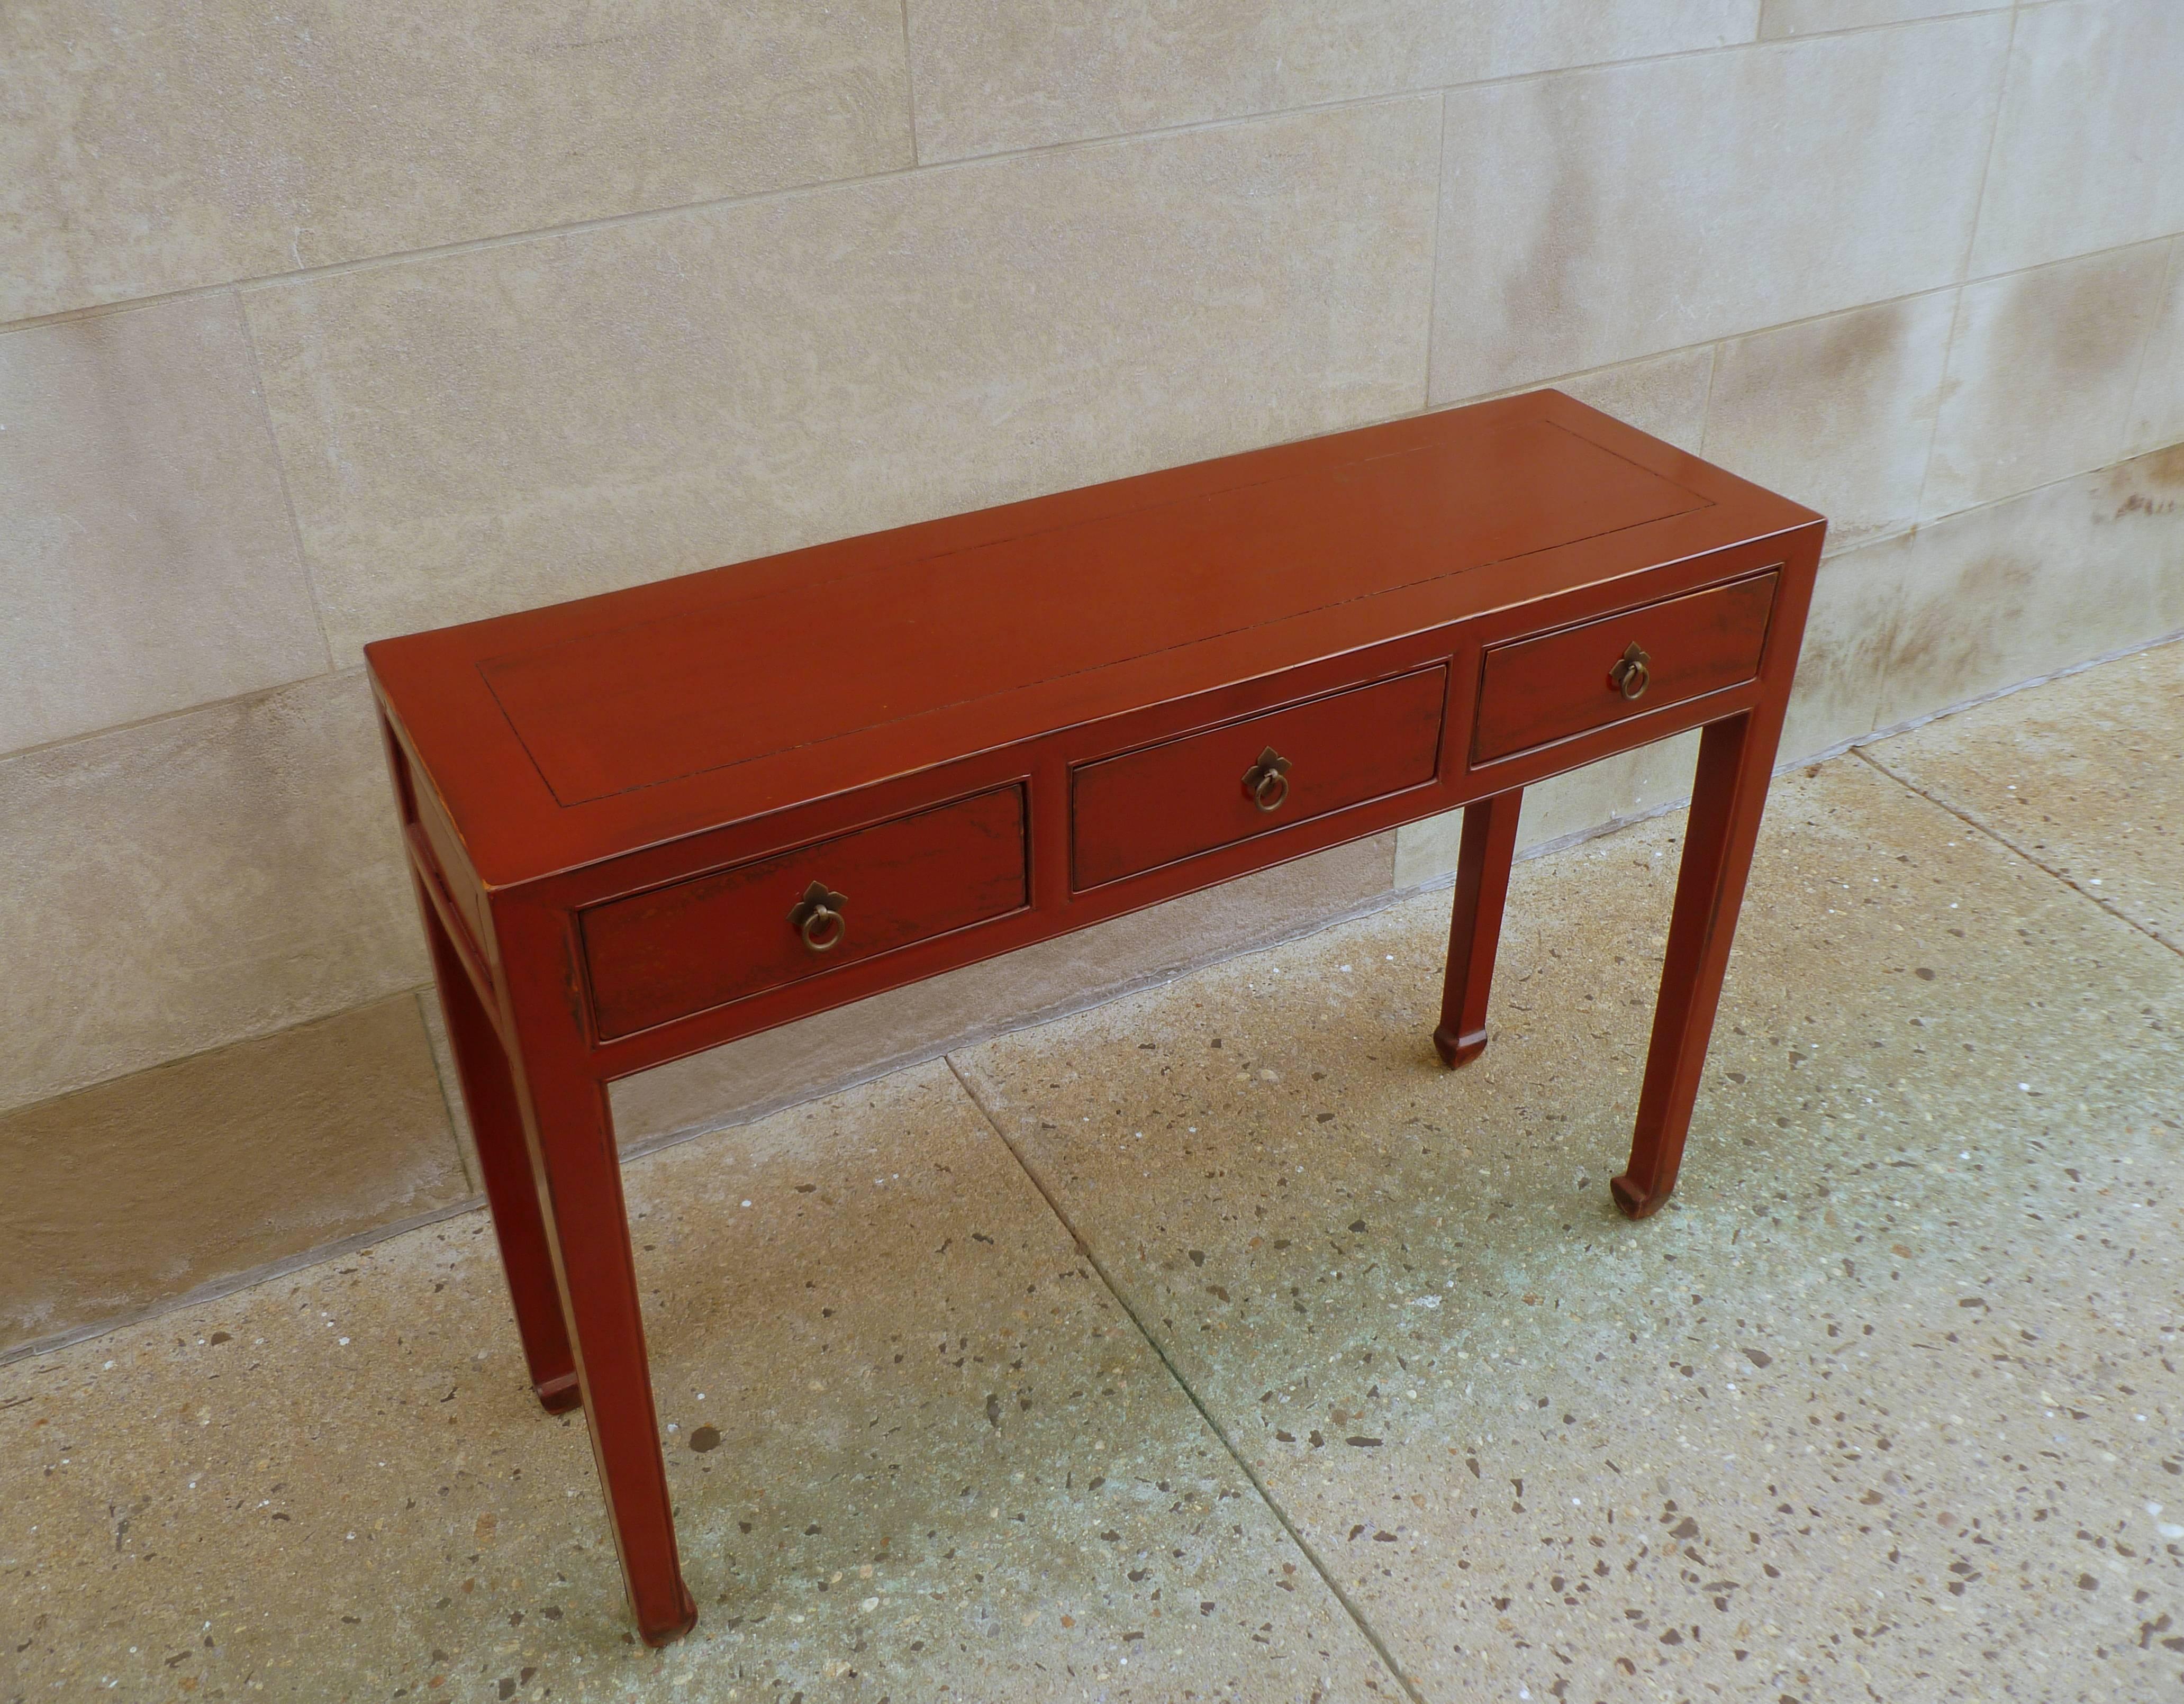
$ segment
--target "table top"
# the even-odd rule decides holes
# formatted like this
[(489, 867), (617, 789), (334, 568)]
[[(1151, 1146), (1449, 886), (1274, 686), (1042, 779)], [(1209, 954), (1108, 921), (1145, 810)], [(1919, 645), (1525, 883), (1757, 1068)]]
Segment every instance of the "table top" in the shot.
[(1346, 432), (817, 546), (531, 611), (378, 642), (365, 648), (372, 674), (487, 885), (505, 887), (701, 830), (891, 778), (1055, 729), (1236, 682), (1813, 523), (1814, 513), (1550, 390)]

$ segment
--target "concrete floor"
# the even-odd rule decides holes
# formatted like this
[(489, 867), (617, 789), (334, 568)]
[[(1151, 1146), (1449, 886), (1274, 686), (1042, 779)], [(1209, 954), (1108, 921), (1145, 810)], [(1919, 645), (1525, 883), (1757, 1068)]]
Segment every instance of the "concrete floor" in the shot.
[(656, 1374), (699, 1631), (657, 1654), (631, 1640), (579, 1417), (549, 1420), (529, 1399), (487, 1226), (469, 1217), (0, 1372), (0, 1697), (917, 1699), (2103, 1700), (2174, 1696), (2184, 1680), (2184, 1377), (2176, 1372), (2184, 1103), (2184, 646), (2171, 646), (2001, 701), (1781, 780), (1774, 794), (1678, 1198), (1642, 1226), (1608, 1206), (1634, 1102), (1680, 829), (1670, 817), (1519, 866), (1487, 1055), (1453, 1076), (1431, 1054), (1446, 891), (630, 1167)]

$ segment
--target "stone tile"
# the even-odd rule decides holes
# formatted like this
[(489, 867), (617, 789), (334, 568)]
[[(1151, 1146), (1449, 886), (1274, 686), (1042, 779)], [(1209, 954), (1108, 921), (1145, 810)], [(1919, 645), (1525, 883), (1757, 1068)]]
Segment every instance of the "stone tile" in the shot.
[(597, 19), (499, 1), (454, 10), (411, 3), (363, 13), (313, 0), (265, 18), (198, 1), (114, 19), (92, 0), (61, 0), (0, 14), (0, 61), (9, 65), (12, 122), (0, 153), (0, 320), (610, 215), (885, 170), (911, 163), (901, 14), (892, 0), (855, 0), (823, 8), (763, 0), (700, 8), (635, 0)]
[(166, 1696), (192, 1678), (202, 1695), (305, 1698), (626, 1696), (872, 1698), (1395, 1696), (1392, 1679), (948, 1074), (938, 1065), (715, 1142), (650, 1157), (627, 1172), (685, 1568), (702, 1617), (693, 1635), (659, 1654), (633, 1643), (580, 1414), (549, 1419), (531, 1400), (484, 1217), (465, 1217), (222, 1301), (0, 1370), (0, 1481), (10, 1514), (0, 1596), (15, 1689)]
[(642, 1148), (672, 1134), (737, 1123), (1011, 1027), (1072, 1012), (1199, 966), (1306, 933), (1387, 894), (1397, 836), (1390, 833), (1329, 850), (818, 1016), (619, 1081), (610, 1087), (618, 1136), (625, 1148)]
[(1917, 519), (1950, 341), (1956, 293), (1945, 291), (1892, 301), (1755, 334), (1724, 343), (1715, 370), (1702, 453), (1707, 459), (1816, 509), (1830, 519), (1828, 549), (1837, 552), (1908, 527)]
[(2172, 643), (1986, 704), (1866, 748), (1873, 760), (2072, 883), (2081, 893), (2184, 953), (2184, 844), (2176, 795), (2184, 767), (2184, 643)]
[(1026, 156), (634, 223), (246, 292), (270, 403), (337, 658), (376, 636), (475, 617), (1412, 411), (1423, 393), (1437, 101), (1422, 98), (1106, 147)]
[(1951, 284), (1959, 277), (2008, 36), (2008, 16), (1992, 13), (1879, 32), (1823, 37), (1453, 91), (1447, 97), (1430, 396), (1437, 402), (1515, 386)]
[(2149, 334), (2134, 392), (2127, 441), (2132, 452), (2151, 450), (2184, 440), (2184, 238), (2171, 243), (2167, 279), (2153, 329)]
[(426, 975), (425, 953), (394, 829), (394, 813), (366, 688), (356, 674), (330, 677), (0, 760), (0, 913), (9, 920), (0, 949), (0, 1107), (26, 1104), (229, 1042), (265, 1034), (415, 987)]
[(2000, 110), (1971, 257), (1971, 276), (1996, 274), (2184, 231), (2184, 176), (2164, 167), (2184, 156), (2184, 109), (2173, 97), (2184, 60), (2184, 12), (2164, 0), (2086, 0), (2083, 3), (2020, 7), (2006, 95)]
[(0, 335), (0, 506), (9, 520), (0, 537), (0, 671), (10, 682), (0, 698), (0, 750), (13, 750), (319, 673), (328, 663), (296, 544), (239, 308), (227, 293)]
[(2164, 1513), (2184, 1381), (2160, 1356), (2177, 1328), (2170, 1285), (2145, 1269), (2172, 1256), (2175, 1144), (2184, 1133), (2184, 971), (2175, 955), (1854, 757), (1777, 783), (1677, 1202), (1643, 1226), (1618, 1220), (1604, 1187), (1624, 1155), (1678, 850), (1674, 818), (1519, 866), (1490, 1046), (1464, 1073), (1444, 1072), (1429, 1048), (1447, 900), (1427, 895), (1286, 948), (972, 1051), (957, 1062), (1163, 1349), (1425, 1696), (1604, 1699), (1986, 1696), (2002, 1674), (2025, 1697), (2151, 1696), (2176, 1666), (2140, 1629), (2184, 1608)]
[(1896, 24), (1983, 10), (2005, 10), (2011, 0), (1764, 0), (1758, 33), (1763, 40)]
[(2163, 242), (2123, 249), (1964, 287), (1922, 507), (1930, 520), (2118, 460), (2126, 448), (2133, 387), (2159, 304), (2171, 244)]
[(1955, 516), (1862, 552), (1866, 572), (1894, 580), (1895, 615), (1871, 632), (1886, 635), (1887, 653), (1875, 726), (1890, 727), (2184, 629), (2184, 535), (2174, 521), (2184, 491), (2184, 449), (2155, 454)]
[(10, 1183), (0, 1202), (0, 1350), (127, 1313), (221, 1278), (455, 1201), (469, 1194), (415, 1002), (406, 994), (0, 1116), (0, 1164)]
[(1694, 454), (1700, 454), (1706, 426), (1708, 394), (1714, 374), (1715, 349), (1711, 344), (1554, 381), (1553, 387)]
[(1602, 6), (1591, 0), (1480, 0), (1458, 8), (1407, 0), (1393, 4), (1241, 0), (1179, 12), (1150, 0), (1035, 0), (1000, 9), (971, 0), (911, 0), (907, 17), (920, 158), (944, 159), (1633, 58), (1722, 46), (1752, 39), (1758, 0), (1696, 0), (1678, 7)]
[[(1689, 799), (1700, 736), (1694, 732), (1589, 765), (1527, 789), (1519, 816), (1518, 850), (1525, 854), (1568, 837), (1624, 823)], [(1451, 875), (1457, 867), (1463, 812), (1457, 810), (1407, 826), (1399, 832), (1395, 885), (1400, 888), (1429, 884)]]

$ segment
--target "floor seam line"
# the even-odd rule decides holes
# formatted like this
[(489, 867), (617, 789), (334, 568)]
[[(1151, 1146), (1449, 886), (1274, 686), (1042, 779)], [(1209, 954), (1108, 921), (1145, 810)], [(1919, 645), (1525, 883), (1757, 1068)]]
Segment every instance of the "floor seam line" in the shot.
[(2114, 906), (2103, 896), (2091, 894), (2081, 884), (2001, 833), (1883, 764), (1864, 747), (1852, 747), (1852, 751), (1886, 777), (1953, 816), (2042, 871), (2104, 912), (2171, 953), (2184, 956), (2184, 949)]
[(1112, 1297), (1273, 1516), (1400, 1685), (1416, 1704), (1425, 1704), (1424, 1696), (1336, 1579), (1334, 1574), (1236, 1446), (1228, 1433), (1173, 1362), (1042, 1179), (1034, 1169), (952, 1055), (942, 1055), (965, 1094), (1017, 1163)]

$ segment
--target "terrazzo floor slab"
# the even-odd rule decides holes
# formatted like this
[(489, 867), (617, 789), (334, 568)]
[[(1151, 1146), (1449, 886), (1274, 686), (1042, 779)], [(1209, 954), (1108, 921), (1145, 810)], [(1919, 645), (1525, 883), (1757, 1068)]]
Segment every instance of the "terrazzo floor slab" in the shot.
[(632, 1638), (581, 1417), (548, 1418), (530, 1398), (490, 1235), (476, 1215), (392, 1240), (364, 1255), (0, 1371), (0, 1697), (363, 1699), (1321, 1699), (1400, 1696), (1372, 1648), (1095, 1276), (943, 1064), (633, 1163), (627, 1175), (686, 1572), (702, 1610), (697, 1633), (657, 1654)]
[(2170, 945), (2184, 952), (2184, 642), (2171, 642), (2114, 662), (1990, 702), (1870, 747), (1871, 759), (1921, 792), (1972, 821)]
[(1605, 1190), (1625, 1152), (1673, 883), (1680, 823), (1668, 819), (1518, 868), (1487, 1054), (1462, 1073), (1443, 1072), (1430, 1048), (1449, 898), (1431, 894), (1312, 938), (960, 1055), (957, 1066), (1158, 1345), (1422, 1696), (1430, 1699), (2151, 1699), (2184, 1684), (2184, 1379), (2176, 1373), (2181, 1195), (2172, 1179), (2184, 1126), (2184, 959), (1856, 756), (1777, 783), (1678, 1197), (1652, 1222), (1622, 1222)]

